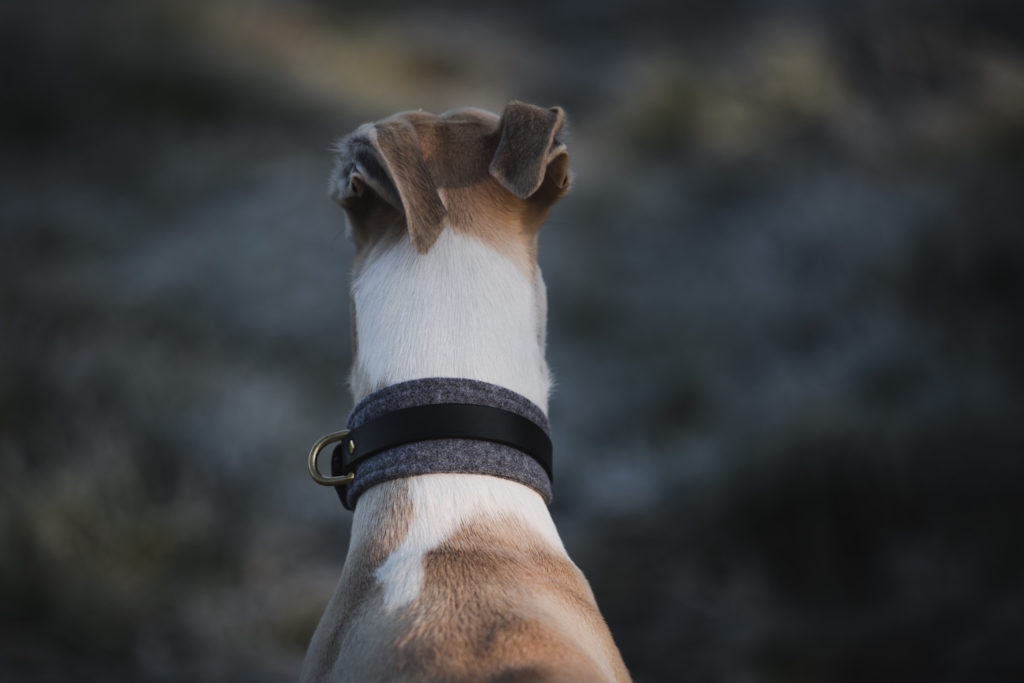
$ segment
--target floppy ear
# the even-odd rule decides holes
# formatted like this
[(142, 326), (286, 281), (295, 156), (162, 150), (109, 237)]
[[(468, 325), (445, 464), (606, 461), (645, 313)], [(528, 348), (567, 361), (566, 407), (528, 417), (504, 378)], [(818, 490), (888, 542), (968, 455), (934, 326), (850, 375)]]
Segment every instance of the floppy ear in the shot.
[(338, 145), (339, 158), (330, 181), (331, 197), (352, 214), (366, 198), (367, 191), (372, 191), (403, 215), (414, 247), (421, 253), (426, 253), (434, 243), (442, 230), (447, 213), (420, 152), (415, 129), (408, 122), (396, 120), (362, 128)]
[(443, 229), (447, 213), (420, 150), (415, 129), (408, 121), (395, 120), (376, 125), (375, 145), (396, 188), (412, 242), (419, 253), (426, 253), (431, 248)]
[(500, 123), (500, 139), (489, 169), (491, 175), (506, 189), (520, 199), (527, 199), (540, 189), (549, 176), (558, 198), (568, 190), (570, 179), (568, 168), (568, 152), (564, 144), (558, 139), (565, 122), (564, 112), (559, 106), (546, 109), (517, 101), (511, 101), (503, 112)]

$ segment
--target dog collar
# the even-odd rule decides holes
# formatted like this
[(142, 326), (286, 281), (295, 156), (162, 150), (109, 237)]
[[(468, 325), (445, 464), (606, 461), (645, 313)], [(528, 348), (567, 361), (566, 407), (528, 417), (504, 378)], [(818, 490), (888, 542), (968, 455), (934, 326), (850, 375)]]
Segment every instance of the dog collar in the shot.
[[(360, 495), (371, 487), (389, 480), (430, 473), (463, 473), (486, 474), (513, 480), (533, 488), (548, 504), (552, 497), (552, 450), (548, 420), (541, 409), (523, 396), (499, 386), (474, 380), (449, 378), (426, 378), (395, 384), (368, 395), (353, 409), (347, 421), (348, 429), (327, 435), (315, 443), (308, 460), (309, 473), (320, 484), (334, 486), (344, 507), (353, 510)], [(331, 459), (331, 477), (322, 476), (317, 466), (317, 457), (326, 446), (336, 442)]]

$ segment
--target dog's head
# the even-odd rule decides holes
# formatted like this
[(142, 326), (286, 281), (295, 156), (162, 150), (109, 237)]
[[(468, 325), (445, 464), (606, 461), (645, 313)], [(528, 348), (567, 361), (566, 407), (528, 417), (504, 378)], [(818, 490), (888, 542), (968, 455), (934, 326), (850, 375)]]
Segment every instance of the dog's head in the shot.
[(570, 180), (568, 151), (564, 143), (565, 116), (560, 107), (546, 109), (513, 100), (500, 116), (477, 109), (458, 110), (437, 116), (421, 112), (402, 113), (376, 123), (364, 125), (338, 143), (336, 164), (330, 178), (329, 195), (346, 209), (356, 247), (361, 249), (387, 237), (402, 238), (407, 234), (418, 253), (426, 254), (446, 227), (470, 233), (501, 248), (517, 244), (526, 245), (526, 253), (534, 253), (536, 234), (553, 204), (569, 190)]

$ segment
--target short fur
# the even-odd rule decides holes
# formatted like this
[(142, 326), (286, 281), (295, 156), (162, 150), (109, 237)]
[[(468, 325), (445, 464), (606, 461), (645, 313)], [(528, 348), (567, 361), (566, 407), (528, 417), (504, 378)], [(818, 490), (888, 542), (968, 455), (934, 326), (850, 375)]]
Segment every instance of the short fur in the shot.
[(556, 144), (556, 137), (564, 124), (564, 111), (557, 107), (546, 110), (519, 102), (513, 102), (506, 108), (501, 121), (501, 137), (490, 167), (491, 174), (509, 191), (520, 199), (526, 199), (539, 189), (544, 179), (546, 169), (557, 156), (568, 158), (564, 145)]
[[(353, 267), (354, 399), (396, 382), (434, 376), (462, 377), (498, 384), (529, 398), (546, 412), (549, 375), (544, 356), (546, 304), (544, 286), (536, 260), (537, 234), (551, 207), (569, 189), (568, 154), (562, 141), (563, 111), (512, 102), (501, 117), (478, 110), (462, 110), (438, 116), (414, 111), (361, 127), (338, 145), (339, 157), (331, 181), (331, 195), (345, 207), (357, 252)], [(339, 585), (314, 635), (303, 670), (303, 681), (624, 681), (630, 679), (585, 579), (568, 557), (542, 498), (520, 483), (483, 475), (431, 474), (384, 482), (366, 491), (356, 506), (349, 552)]]

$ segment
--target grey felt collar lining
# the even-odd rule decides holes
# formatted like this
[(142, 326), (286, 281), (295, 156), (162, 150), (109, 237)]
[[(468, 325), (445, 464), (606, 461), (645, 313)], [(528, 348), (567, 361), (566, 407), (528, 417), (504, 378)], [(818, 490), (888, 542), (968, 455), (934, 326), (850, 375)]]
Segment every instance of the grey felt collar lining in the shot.
[[(346, 509), (354, 509), (359, 497), (369, 488), (389, 480), (430, 473), (467, 473), (492, 475), (521, 483), (537, 491), (547, 504), (552, 498), (551, 482), (543, 468), (535, 459), (511, 446), (488, 441), (464, 439), (438, 439), (405, 444), (376, 454), (357, 465), (355, 480), (343, 490), (342, 501)], [(550, 435), (550, 427), (546, 416), (540, 408), (524, 397), (503, 387), (475, 380), (451, 378), (426, 378), (395, 384), (368, 395), (354, 407), (347, 421), (349, 429), (355, 429), (388, 413), (416, 406), (452, 403), (482, 405), (505, 410), (530, 420)]]

